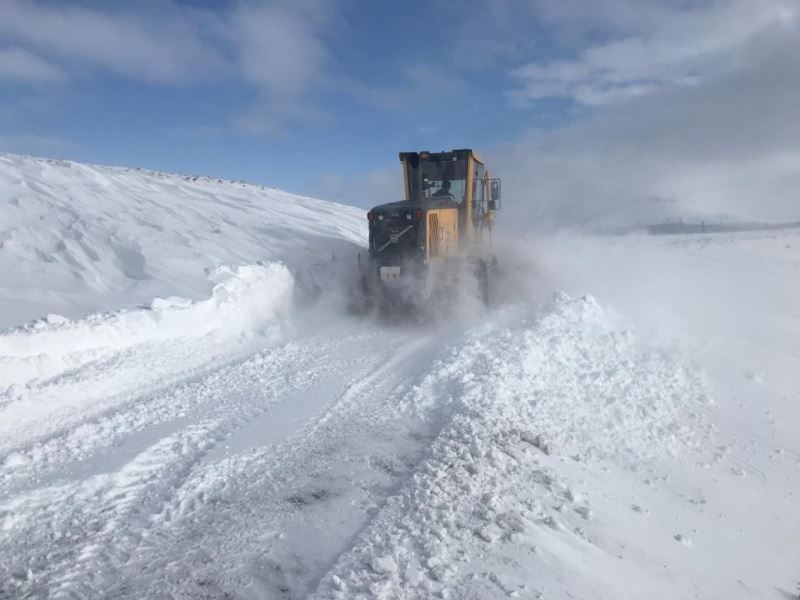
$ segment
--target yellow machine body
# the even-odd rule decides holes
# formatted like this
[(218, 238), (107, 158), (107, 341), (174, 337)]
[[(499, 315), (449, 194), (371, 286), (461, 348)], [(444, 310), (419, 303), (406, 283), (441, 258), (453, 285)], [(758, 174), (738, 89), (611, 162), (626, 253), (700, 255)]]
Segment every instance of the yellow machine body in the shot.
[(488, 298), (488, 276), (492, 242), (491, 237), (495, 211), (500, 207), (500, 180), (492, 178), (483, 161), (470, 148), (443, 152), (404, 152), (399, 155), (403, 172), (405, 199), (375, 207), (368, 212), (369, 230), (369, 260), (362, 268), (362, 288), (365, 298), (376, 296), (390, 305), (402, 303), (411, 295), (417, 301), (423, 290), (432, 288), (432, 279), (459, 280), (456, 271), (470, 271), (479, 281), (482, 297)]
[[(499, 192), (495, 201), (491, 197), (493, 190), (499, 190), (499, 180), (492, 178), (482, 159), (470, 148), (446, 152), (434, 153), (425, 151), (400, 153), (406, 201), (428, 207), (427, 214), (427, 229), (426, 260), (449, 256), (483, 254), (491, 243), (491, 231), (494, 220), (494, 213), (499, 204)], [(426, 165), (446, 165), (451, 162), (453, 166), (449, 173), (439, 173), (440, 177), (450, 175), (452, 206), (439, 206), (431, 201), (437, 198), (435, 187), (443, 179), (427, 179), (427, 184), (418, 180), (434, 173), (441, 168), (426, 168)]]

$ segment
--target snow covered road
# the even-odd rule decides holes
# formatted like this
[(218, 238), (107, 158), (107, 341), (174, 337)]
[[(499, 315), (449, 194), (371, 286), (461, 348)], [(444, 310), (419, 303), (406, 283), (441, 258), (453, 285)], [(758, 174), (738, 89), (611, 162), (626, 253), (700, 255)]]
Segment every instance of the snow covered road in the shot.
[[(361, 334), (335, 329), (302, 341), (290, 340), (225, 365), (189, 370), (176, 381), (164, 382), (143, 394), (121, 388), (116, 378), (114, 398), (125, 398), (101, 412), (88, 411), (83, 420), (68, 423), (45, 436), (29, 431), (8, 437), (3, 466), (3, 547), (10, 549), (3, 563), (6, 586), (17, 580), (24, 589), (93, 594), (120, 577), (113, 572), (149, 543), (148, 530), (166, 537), (167, 525), (188, 514), (194, 519), (230, 521), (241, 531), (258, 533), (264, 518), (281, 514), (304, 490), (292, 490), (288, 481), (300, 478), (297, 486), (314, 485), (303, 472), (315, 456), (341, 445), (339, 440), (362, 421), (368, 424), (391, 417), (382, 415), (398, 390), (410, 384), (404, 362), (432, 362), (426, 336), (394, 334), (366, 330)], [(6, 414), (20, 407), (60, 393), (79, 395), (80, 386), (92, 390), (92, 376), (102, 379), (131, 362), (141, 366), (136, 351), (108, 363), (57, 379), (2, 408)], [(233, 493), (234, 513), (192, 509), (199, 503), (213, 508), (215, 493)], [(203, 535), (223, 537), (216, 542), (230, 544), (231, 529), (208, 522)], [(364, 404), (366, 399), (383, 391), (384, 402)], [(172, 552), (170, 562), (184, 563), (184, 553)], [(191, 550), (197, 540), (183, 540), (183, 551)], [(176, 544), (187, 533), (182, 525), (177, 528)], [(268, 492), (281, 480), (287, 480), (272, 496)], [(163, 358), (170, 359), (170, 345), (163, 345)], [(226, 560), (238, 561), (236, 556), (224, 552)], [(151, 551), (165, 548), (160, 542)], [(253, 504), (251, 496), (264, 499)], [(103, 570), (114, 575), (106, 580)]]
[[(703, 380), (672, 358), (639, 347), (629, 332), (618, 329), (591, 298), (573, 300), (562, 294), (541, 310), (507, 307), (476, 328), (454, 323), (401, 328), (340, 317), (331, 325), (327, 308), (296, 312), (268, 335), (244, 336), (226, 362), (210, 351), (195, 368), (187, 368), (177, 340), (144, 343), (36, 385), (1, 408), (5, 416), (63, 395), (80, 403), (82, 388), (95, 395), (83, 419), (59, 418), (60, 427), (21, 429), (5, 439), (0, 500), (0, 542), (5, 550), (0, 577), (8, 597), (305, 597), (315, 591), (322, 597), (426, 596), (456, 590), (482, 597), (532, 589), (524, 570), (516, 573), (501, 562), (537, 552), (535, 530), (581, 532), (574, 540), (586, 545), (592, 509), (588, 497), (545, 465), (553, 453), (574, 462), (614, 459), (623, 466), (692, 449), (699, 430), (684, 423), (705, 405)], [(139, 369), (156, 344), (170, 378), (156, 378), (142, 389), (133, 378), (115, 377), (114, 373)], [(114, 393), (106, 403), (97, 393), (111, 376)], [(497, 543), (502, 550), (481, 566), (479, 557)], [(191, 340), (206, 347), (214, 337)], [(53, 423), (37, 412), (37, 423)]]

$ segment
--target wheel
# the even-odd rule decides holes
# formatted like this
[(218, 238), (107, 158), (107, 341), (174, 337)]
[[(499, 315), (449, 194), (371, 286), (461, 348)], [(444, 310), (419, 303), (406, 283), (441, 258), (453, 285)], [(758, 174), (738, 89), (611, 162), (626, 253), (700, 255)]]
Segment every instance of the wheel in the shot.
[(471, 261), (472, 273), (477, 283), (478, 296), (485, 307), (489, 307), (490, 297), (490, 292), (489, 269), (486, 263), (483, 259), (472, 259)]

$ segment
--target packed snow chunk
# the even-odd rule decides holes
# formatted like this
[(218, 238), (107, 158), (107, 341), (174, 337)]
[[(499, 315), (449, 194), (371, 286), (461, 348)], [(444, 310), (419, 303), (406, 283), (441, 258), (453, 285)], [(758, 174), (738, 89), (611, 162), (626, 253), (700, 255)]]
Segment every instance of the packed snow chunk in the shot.
[(264, 263), (234, 268), (227, 266), (216, 267), (208, 278), (215, 283), (211, 299), (198, 302), (188, 302), (182, 299), (173, 300), (161, 308), (151, 304), (151, 310), (159, 321), (160, 337), (200, 337), (213, 331), (222, 330), (233, 333), (257, 329), (275, 318), (278, 313), (290, 304), (293, 287), (293, 277), (284, 265), (277, 263)]
[(383, 556), (381, 557), (377, 557), (372, 560), (370, 565), (373, 571), (376, 573), (384, 575), (390, 575), (396, 573), (398, 569), (398, 567), (394, 559), (390, 556)]
[(535, 426), (543, 433), (524, 432), (522, 438), (546, 454), (579, 454), (584, 457), (626, 455), (634, 461), (663, 452), (672, 453), (695, 443), (696, 432), (691, 431), (686, 416), (694, 413), (708, 393), (704, 377), (674, 354), (644, 345), (613, 314), (606, 312), (594, 298), (585, 296), (573, 299), (563, 292), (556, 292), (545, 314), (513, 335), (507, 351), (499, 345), (493, 350), (501, 370), (521, 359), (521, 368), (510, 370), (500, 383), (501, 397), (520, 413), (517, 423)]
[(6, 390), (4, 394), (5, 399), (12, 401), (20, 400), (24, 397), (25, 393), (23, 386), (16, 384), (11, 384)]
[(673, 536), (676, 541), (683, 545), (687, 546), (691, 546), (692, 542), (690, 538), (684, 534), (678, 533)]
[(336, 575), (332, 575), (332, 583), (335, 589), (342, 591), (346, 591), (346, 585), (342, 579)]
[(178, 339), (199, 339), (211, 334), (224, 337), (236, 336), (246, 332), (260, 331), (272, 323), (290, 304), (293, 288), (293, 276), (283, 264), (265, 263), (241, 266), (236, 268), (224, 266), (214, 269), (209, 276), (214, 285), (211, 297), (201, 301), (192, 301), (179, 298), (157, 299), (140, 310), (91, 315), (82, 320), (74, 321), (59, 318), (36, 322), (0, 335), (0, 389), (38, 379), (47, 379), (90, 362), (107, 358), (125, 349), (145, 343)]
[(479, 538), (488, 543), (492, 543), (499, 539), (504, 534), (503, 530), (494, 523), (491, 523), (482, 527), (476, 531), (476, 534)]

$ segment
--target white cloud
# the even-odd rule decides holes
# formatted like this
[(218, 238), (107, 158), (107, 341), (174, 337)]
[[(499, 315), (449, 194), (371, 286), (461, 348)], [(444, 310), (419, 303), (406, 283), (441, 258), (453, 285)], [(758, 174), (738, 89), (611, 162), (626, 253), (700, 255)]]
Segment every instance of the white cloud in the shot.
[(235, 14), (232, 20), (244, 75), (252, 83), (276, 96), (290, 97), (301, 95), (318, 79), (328, 59), (328, 54), (319, 38), (314, 23), (303, 14), (281, 5), (241, 7)]
[(215, 11), (184, 7), (170, 0), (125, 4), (119, 3), (88, 6), (32, 0), (1, 0), (3, 5), (0, 20), (0, 43), (13, 46), (0, 52), (0, 78), (30, 81), (53, 81), (85, 76), (93, 70), (111, 72), (129, 79), (164, 85), (183, 85), (192, 83), (245, 84), (249, 87), (243, 100), (247, 106), (231, 120), (237, 127), (253, 134), (279, 134), (287, 121), (320, 119), (321, 112), (310, 99), (317, 86), (329, 79), (330, 57), (323, 39), (325, 31), (337, 19), (337, 6), (323, 0), (273, 0), (266, 2), (241, 0)]
[(800, 78), (795, 57), (800, 56), (800, 37), (795, 29), (787, 29), (762, 38), (747, 48), (742, 67), (687, 87), (672, 87), (631, 100), (623, 105), (611, 105), (568, 127), (549, 133), (532, 133), (515, 143), (493, 153), (505, 179), (507, 221), (535, 227), (619, 225), (657, 221), (668, 217), (698, 218), (726, 215), (743, 219), (784, 221), (800, 220), (800, 122), (795, 115), (800, 104)]
[(605, 41), (592, 44), (578, 52), (575, 58), (529, 62), (511, 72), (518, 85), (510, 94), (513, 104), (523, 105), (542, 98), (565, 97), (586, 105), (599, 105), (639, 96), (658, 90), (677, 86), (694, 85), (742, 67), (747, 58), (747, 46), (762, 36), (771, 35), (796, 25), (799, 13), (797, 5), (790, 0), (734, 0), (680, 3), (646, 2), (633, 3), (622, 0), (610, 2), (608, 11), (598, 11), (596, 2), (591, 4), (595, 9), (582, 12), (576, 9), (587, 2), (575, 0), (559, 7), (549, 2), (537, 3), (544, 17), (560, 23), (586, 20), (586, 14), (593, 14), (596, 20), (586, 25), (601, 28)]
[(78, 62), (109, 70), (124, 76), (145, 81), (170, 84), (211, 77), (226, 66), (224, 55), (210, 42), (205, 34), (214, 34), (213, 28), (208, 26), (209, 15), (194, 11), (182, 10), (167, 2), (160, 3), (158, 13), (135, 12), (125, 9), (103, 10), (59, 3), (44, 3), (31, 0), (3, 0), (0, 36), (29, 47), (67, 64)]
[(49, 63), (32, 53), (20, 48), (0, 48), (0, 79), (38, 83), (44, 83), (64, 81), (65, 75), (61, 69)]
[(250, 109), (237, 119), (237, 124), (247, 132), (259, 134), (281, 133), (284, 120), (320, 119), (320, 112), (306, 98), (326, 78), (330, 57), (322, 39), (322, 30), (330, 21), (333, 15), (328, 6), (313, 2), (275, 2), (267, 4), (258, 3), (240, 4), (230, 19), (230, 38), (236, 47), (243, 76), (255, 88), (257, 97)]

